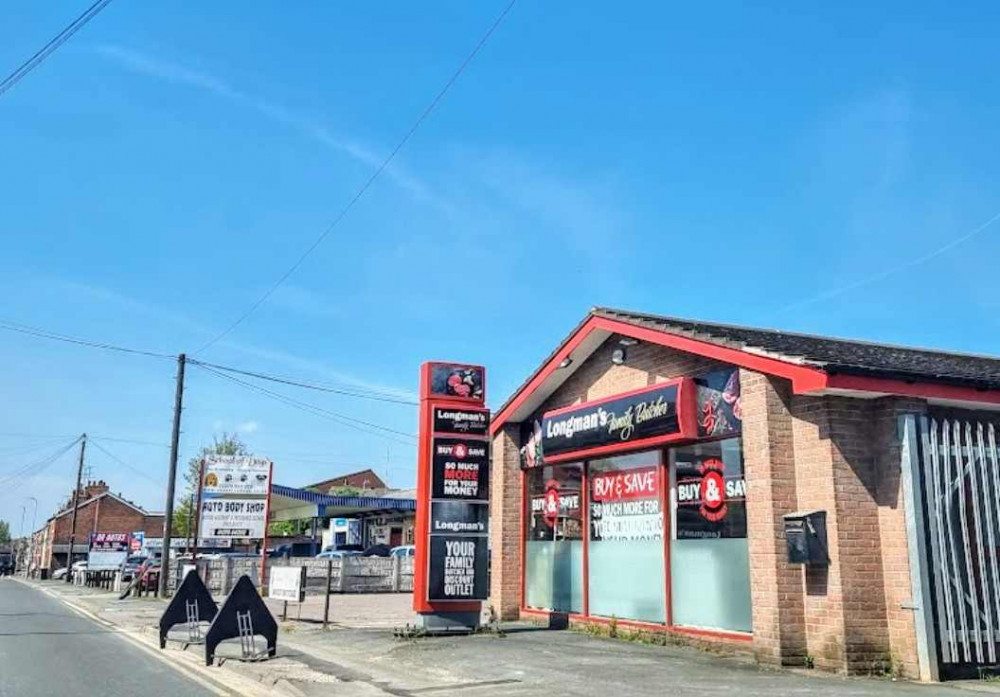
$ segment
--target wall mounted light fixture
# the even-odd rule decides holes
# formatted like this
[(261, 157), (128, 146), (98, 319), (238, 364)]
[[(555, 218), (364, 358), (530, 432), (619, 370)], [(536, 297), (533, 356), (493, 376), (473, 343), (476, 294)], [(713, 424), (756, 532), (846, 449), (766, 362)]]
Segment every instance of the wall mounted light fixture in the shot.
[(568, 356), (562, 360), (558, 365), (558, 369), (563, 369), (569, 367), (573, 362), (573, 358)]
[(626, 352), (624, 348), (618, 348), (613, 351), (611, 359), (612, 363), (616, 365), (623, 365), (626, 360)]

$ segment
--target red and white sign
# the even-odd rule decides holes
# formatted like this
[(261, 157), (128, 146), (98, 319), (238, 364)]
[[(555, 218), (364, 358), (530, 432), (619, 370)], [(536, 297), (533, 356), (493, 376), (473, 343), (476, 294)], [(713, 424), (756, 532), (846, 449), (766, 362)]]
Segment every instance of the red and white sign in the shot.
[(601, 502), (608, 501), (617, 501), (657, 497), (659, 493), (660, 467), (653, 466), (624, 471), (595, 474), (591, 478), (592, 500)]

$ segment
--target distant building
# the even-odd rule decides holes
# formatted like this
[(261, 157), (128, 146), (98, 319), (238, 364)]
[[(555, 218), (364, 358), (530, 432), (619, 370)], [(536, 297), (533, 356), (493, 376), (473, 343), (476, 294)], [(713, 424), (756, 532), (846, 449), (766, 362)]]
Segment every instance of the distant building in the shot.
[(304, 487), (327, 495), (333, 489), (348, 487), (359, 489), (363, 491), (374, 490), (387, 490), (388, 486), (371, 468), (343, 475)]
[[(164, 514), (152, 513), (112, 492), (104, 481), (92, 481), (80, 490), (73, 561), (87, 558), (90, 532), (118, 532), (131, 533), (141, 531), (148, 537), (162, 537)], [(66, 566), (73, 518), (73, 497), (71, 493), (69, 499), (54, 516), (48, 519), (44, 527), (32, 535), (33, 548), (32, 561), (33, 567), (46, 575), (59, 568)]]

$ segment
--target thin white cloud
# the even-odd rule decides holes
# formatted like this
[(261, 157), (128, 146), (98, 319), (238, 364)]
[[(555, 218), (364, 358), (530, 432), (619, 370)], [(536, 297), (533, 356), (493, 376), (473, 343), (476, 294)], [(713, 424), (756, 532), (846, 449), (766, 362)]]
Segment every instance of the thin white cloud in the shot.
[(277, 289), (269, 299), (269, 305), (273, 308), (283, 309), (304, 316), (324, 319), (341, 318), (343, 314), (338, 305), (331, 299), (321, 294), (301, 286), (286, 283)]
[(259, 425), (257, 421), (252, 420), (241, 423), (237, 426), (237, 432), (245, 434), (251, 434), (257, 432), (259, 429)]
[[(356, 140), (335, 134), (322, 124), (282, 105), (252, 95), (235, 88), (227, 82), (215, 76), (171, 61), (167, 61), (120, 45), (102, 44), (95, 48), (99, 54), (116, 62), (124, 68), (145, 76), (206, 91), (245, 108), (252, 109), (274, 122), (290, 128), (311, 139), (372, 169), (380, 167), (385, 156)], [(456, 207), (445, 199), (431, 192), (426, 184), (395, 162), (382, 172), (417, 201), (434, 207), (449, 215), (456, 214)]]
[[(36, 278), (50, 291), (54, 291), (72, 301), (85, 297), (88, 301), (106, 304), (152, 320), (164, 322), (199, 336), (201, 341), (217, 333), (216, 329), (183, 314), (144, 302), (103, 287), (55, 277)], [(320, 377), (325, 380), (412, 400), (416, 400), (416, 393), (410, 390), (375, 383), (341, 371), (322, 362), (307, 359), (285, 351), (275, 350), (226, 339), (218, 345), (242, 354), (278, 364), (292, 371)], [(321, 296), (306, 292), (308, 300), (319, 305), (322, 301)], [(176, 347), (157, 347), (151, 348), (175, 351)]]

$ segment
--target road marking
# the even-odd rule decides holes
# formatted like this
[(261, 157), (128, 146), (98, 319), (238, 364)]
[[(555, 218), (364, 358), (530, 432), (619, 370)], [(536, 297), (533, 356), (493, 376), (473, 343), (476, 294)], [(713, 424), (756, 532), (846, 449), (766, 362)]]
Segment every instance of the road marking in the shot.
[[(182, 664), (179, 656), (176, 658), (151, 646), (145, 641), (134, 633), (103, 619), (86, 609), (50, 590), (27, 582), (21, 579), (13, 579), (27, 587), (39, 591), (58, 601), (72, 611), (86, 619), (107, 628), (113, 633), (126, 640), (211, 692), (222, 697), (246, 697), (248, 688), (258, 695), (267, 695), (274, 694), (262, 685), (257, 684), (247, 685), (238, 690), (222, 683), (214, 675), (205, 675), (209, 668), (187, 660)], [(241, 676), (233, 676), (240, 678), (240, 682), (252, 682)]]

